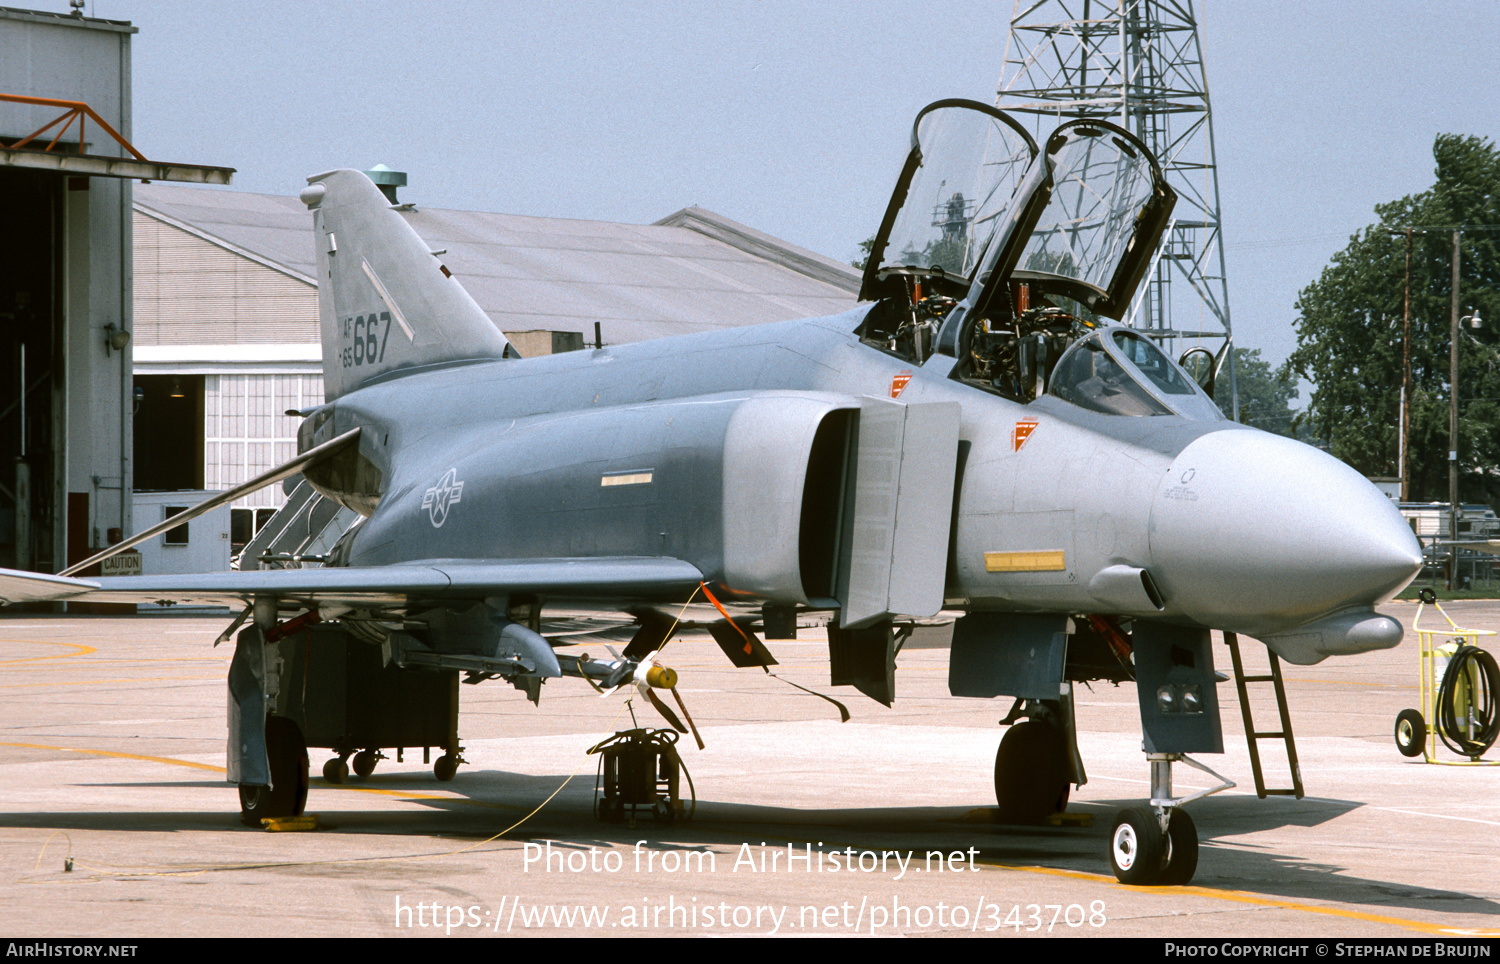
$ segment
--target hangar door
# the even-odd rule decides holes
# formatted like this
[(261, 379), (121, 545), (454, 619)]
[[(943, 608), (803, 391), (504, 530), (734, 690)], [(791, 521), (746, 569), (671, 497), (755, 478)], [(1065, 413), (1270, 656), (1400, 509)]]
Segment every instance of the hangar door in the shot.
[(63, 196), (70, 179), (44, 172), (0, 166), (0, 193), (7, 207), (6, 229), (0, 232), (0, 566), (54, 572), (61, 557), (58, 527), (62, 437), (58, 416), (62, 395), (60, 356), (63, 339), (60, 304), (62, 273), (61, 217)]

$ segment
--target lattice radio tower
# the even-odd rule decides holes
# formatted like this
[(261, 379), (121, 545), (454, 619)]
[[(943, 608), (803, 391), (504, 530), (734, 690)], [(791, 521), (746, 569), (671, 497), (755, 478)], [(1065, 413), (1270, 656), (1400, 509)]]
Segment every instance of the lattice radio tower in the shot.
[[(1124, 321), (1166, 344), (1176, 339), (1206, 341), (1216, 350), (1232, 343), (1211, 111), (1192, 0), (1015, 0), (996, 105), (1014, 115), (1034, 115), (1040, 140), (1060, 121), (1088, 116), (1114, 121), (1140, 138), (1159, 159), (1169, 183), (1179, 194), (1172, 225), (1139, 303)], [(1226, 352), (1220, 379), (1226, 375), (1236, 420), (1239, 416), (1232, 352)], [(1174, 284), (1188, 288), (1174, 305)]]

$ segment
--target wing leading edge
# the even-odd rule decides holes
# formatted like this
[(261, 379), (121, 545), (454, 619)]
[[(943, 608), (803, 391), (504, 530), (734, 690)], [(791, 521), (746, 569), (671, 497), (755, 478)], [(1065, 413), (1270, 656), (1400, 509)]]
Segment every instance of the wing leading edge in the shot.
[(481, 599), (491, 595), (534, 593), (557, 598), (606, 598), (645, 602), (685, 601), (704, 576), (691, 563), (667, 557), (617, 557), (508, 560), (432, 560), (391, 566), (240, 571), (164, 576), (127, 576), (80, 579), (0, 568), (0, 601), (9, 603), (47, 601), (202, 604), (241, 606), (260, 596), (307, 603), (340, 603), (363, 606), (404, 606), (427, 600)]

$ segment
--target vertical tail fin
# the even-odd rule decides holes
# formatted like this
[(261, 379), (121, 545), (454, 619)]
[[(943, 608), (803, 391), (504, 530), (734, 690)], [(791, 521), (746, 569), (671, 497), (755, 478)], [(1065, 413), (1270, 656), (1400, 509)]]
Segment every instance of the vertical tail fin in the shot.
[(508, 341), (374, 184), (361, 171), (339, 170), (311, 177), (300, 198), (313, 212), (319, 284), (318, 296), (324, 360), (325, 397), (331, 401), (379, 375), (401, 369), (469, 359), (505, 358)]

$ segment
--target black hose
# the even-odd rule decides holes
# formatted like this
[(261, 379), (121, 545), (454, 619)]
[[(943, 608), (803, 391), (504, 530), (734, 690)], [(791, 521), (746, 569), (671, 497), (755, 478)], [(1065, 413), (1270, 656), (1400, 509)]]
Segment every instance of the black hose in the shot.
[[(1450, 660), (1438, 693), (1438, 734), (1449, 748), (1460, 755), (1476, 757), (1486, 752), (1500, 736), (1500, 715), (1496, 711), (1496, 697), (1500, 690), (1500, 669), (1493, 655), (1476, 646), (1461, 646)], [(1471, 662), (1478, 669), (1470, 678), (1471, 686), (1466, 717), (1460, 720), (1456, 703), (1458, 684), (1462, 674), (1469, 674)], [(1471, 739), (1466, 732), (1471, 717), (1477, 730)]]

